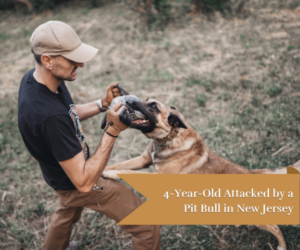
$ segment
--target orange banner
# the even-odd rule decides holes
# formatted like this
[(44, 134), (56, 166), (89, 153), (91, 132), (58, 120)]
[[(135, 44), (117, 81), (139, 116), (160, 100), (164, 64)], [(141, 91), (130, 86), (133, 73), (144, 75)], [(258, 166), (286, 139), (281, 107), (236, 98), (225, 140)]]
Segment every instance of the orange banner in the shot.
[(241, 175), (237, 174), (233, 175), (221, 175), (213, 174), (209, 175), (197, 174), (157, 174), (153, 175), (149, 174), (122, 174), (120, 177), (148, 199), (148, 200), (119, 223), (121, 225), (142, 225), (146, 224), (159, 225), (228, 225), (271, 224), (296, 225), (300, 224), (299, 219), (299, 172), (292, 168), (288, 168), (288, 174), (268, 175)]

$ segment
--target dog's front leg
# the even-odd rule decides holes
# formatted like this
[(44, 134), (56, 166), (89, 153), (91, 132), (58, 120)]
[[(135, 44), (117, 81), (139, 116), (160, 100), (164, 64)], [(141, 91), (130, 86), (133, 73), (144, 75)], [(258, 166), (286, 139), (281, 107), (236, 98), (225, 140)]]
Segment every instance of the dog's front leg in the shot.
[(102, 172), (102, 176), (106, 178), (112, 179), (116, 180), (121, 179), (118, 175), (121, 174), (157, 174), (157, 172), (152, 173), (139, 171), (129, 170), (106, 170)]
[(109, 166), (106, 167), (105, 170), (135, 170), (149, 167), (152, 163), (152, 161), (148, 148), (149, 148), (148, 146), (141, 156), (125, 161), (120, 163)]

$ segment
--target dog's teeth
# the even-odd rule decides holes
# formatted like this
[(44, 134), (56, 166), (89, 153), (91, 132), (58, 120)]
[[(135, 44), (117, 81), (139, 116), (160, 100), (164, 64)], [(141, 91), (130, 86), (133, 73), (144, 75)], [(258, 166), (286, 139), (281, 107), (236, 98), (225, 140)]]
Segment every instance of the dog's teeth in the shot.
[(144, 123), (147, 121), (143, 120), (143, 124)]

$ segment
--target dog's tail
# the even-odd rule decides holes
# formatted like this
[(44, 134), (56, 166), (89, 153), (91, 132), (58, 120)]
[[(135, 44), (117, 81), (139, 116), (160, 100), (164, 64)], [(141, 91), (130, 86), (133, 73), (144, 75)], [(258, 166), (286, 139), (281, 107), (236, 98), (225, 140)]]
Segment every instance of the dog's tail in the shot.
[[(251, 170), (251, 173), (256, 174), (287, 174), (287, 168), (285, 167), (281, 167), (283, 168), (271, 169), (255, 169)], [(300, 174), (300, 160), (291, 166), (288, 167), (292, 167), (299, 171)]]

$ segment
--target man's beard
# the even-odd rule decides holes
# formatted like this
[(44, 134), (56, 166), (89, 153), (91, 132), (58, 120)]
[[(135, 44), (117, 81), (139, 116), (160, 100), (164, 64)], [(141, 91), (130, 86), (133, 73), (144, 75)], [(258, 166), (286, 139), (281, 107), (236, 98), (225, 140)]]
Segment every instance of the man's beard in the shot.
[(75, 67), (73, 71), (72, 71), (70, 76), (66, 77), (58, 73), (57, 73), (56, 69), (53, 73), (52, 71), (52, 75), (60, 81), (66, 80), (69, 81), (74, 81), (76, 79), (76, 75), (74, 79), (71, 75), (76, 71), (77, 67)]

